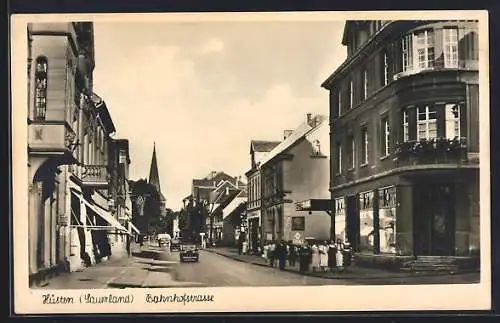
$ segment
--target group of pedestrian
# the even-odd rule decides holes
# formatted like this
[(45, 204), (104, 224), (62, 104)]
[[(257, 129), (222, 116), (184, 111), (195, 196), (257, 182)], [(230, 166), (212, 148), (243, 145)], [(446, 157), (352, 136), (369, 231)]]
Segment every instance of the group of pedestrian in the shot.
[(287, 260), (290, 267), (295, 267), (298, 260), (300, 271), (305, 272), (311, 270), (317, 272), (337, 271), (342, 272), (344, 268), (350, 265), (352, 252), (349, 242), (343, 243), (340, 239), (335, 243), (334, 241), (314, 242), (310, 242), (302, 244), (295, 244), (291, 241), (285, 242), (267, 241), (264, 243), (262, 257), (267, 260), (270, 267), (277, 267), (281, 270), (285, 269)]

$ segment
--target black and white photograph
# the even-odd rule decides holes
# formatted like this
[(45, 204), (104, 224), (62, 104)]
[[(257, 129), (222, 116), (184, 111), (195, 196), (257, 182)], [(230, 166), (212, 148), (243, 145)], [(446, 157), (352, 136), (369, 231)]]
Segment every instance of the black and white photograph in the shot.
[[(482, 11), (431, 12), (374, 12), (65, 15), (20, 15), (12, 19), (12, 87), (14, 194), (13, 217), (15, 306), (27, 312), (122, 311), (229, 311), (250, 308), (254, 310), (365, 310), (368, 303), (376, 309), (468, 309), (487, 309), (490, 305), (489, 113), (487, 13)], [(314, 305), (299, 300), (322, 296)], [(407, 296), (424, 297), (420, 304)]]

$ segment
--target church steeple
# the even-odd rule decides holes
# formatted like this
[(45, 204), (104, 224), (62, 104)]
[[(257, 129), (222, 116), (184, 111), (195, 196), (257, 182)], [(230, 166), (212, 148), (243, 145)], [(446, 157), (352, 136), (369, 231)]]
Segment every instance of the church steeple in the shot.
[(160, 185), (157, 162), (156, 154), (155, 143), (154, 144), (153, 153), (152, 158), (149, 176), (149, 180), (148, 182), (154, 186), (155, 186), (158, 192), (161, 192)]

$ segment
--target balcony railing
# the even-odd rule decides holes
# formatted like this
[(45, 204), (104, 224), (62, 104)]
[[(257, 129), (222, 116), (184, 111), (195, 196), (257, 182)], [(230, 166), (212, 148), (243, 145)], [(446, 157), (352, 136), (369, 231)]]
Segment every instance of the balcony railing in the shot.
[(409, 141), (399, 144), (395, 152), (395, 161), (398, 166), (407, 166), (423, 164), (448, 164), (453, 163), (455, 164), (465, 162), (467, 161), (467, 151), (466, 138), (454, 139), (439, 138), (435, 139), (425, 139), (417, 141)]
[(87, 186), (104, 188), (108, 187), (109, 181), (109, 173), (106, 165), (83, 165), (81, 169), (81, 177), (83, 185)]

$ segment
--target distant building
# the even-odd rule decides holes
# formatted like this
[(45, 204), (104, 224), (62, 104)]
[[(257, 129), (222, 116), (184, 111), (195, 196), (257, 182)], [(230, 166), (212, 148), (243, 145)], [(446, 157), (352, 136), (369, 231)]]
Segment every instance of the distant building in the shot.
[(376, 257), (377, 262), (403, 267), (415, 257), (427, 256), (424, 261), (440, 262), (443, 257), (468, 257), (479, 254), (479, 126), (478, 21), (419, 21), (348, 21), (345, 26), (342, 44), (347, 46), (348, 56), (345, 62), (321, 85), (330, 92), (330, 115), (332, 152), (331, 193), (336, 218), (344, 218), (346, 235), (340, 235), (351, 242), (357, 254), (357, 263), (373, 263)]
[(328, 125), (326, 116), (307, 114), (306, 120), (296, 129), (288, 133), (285, 139), (268, 153), (263, 159), (260, 166), (261, 186), (261, 196), (262, 240), (293, 240), (300, 242), (309, 237), (322, 240), (330, 239), (330, 217), (327, 213), (320, 211), (313, 211), (309, 214), (296, 210), (295, 203), (313, 197), (325, 199), (330, 195), (328, 188), (329, 180), (329, 162)]
[(148, 181), (148, 183), (154, 186), (159, 196), (159, 202), (160, 214), (157, 216), (164, 217), (166, 214), (166, 199), (161, 189), (160, 184), (158, 169), (156, 153), (156, 149), (155, 145), (154, 145), (150, 170)]
[[(256, 253), (261, 243), (261, 185), (260, 164), (263, 158), (278, 145), (281, 143), (278, 141), (274, 141), (252, 140), (250, 144), (251, 169), (246, 174), (248, 186), (248, 197), (246, 214), (248, 226), (248, 237), (249, 247)], [(284, 140), (290, 133), (290, 131), (285, 131), (284, 136)]]

